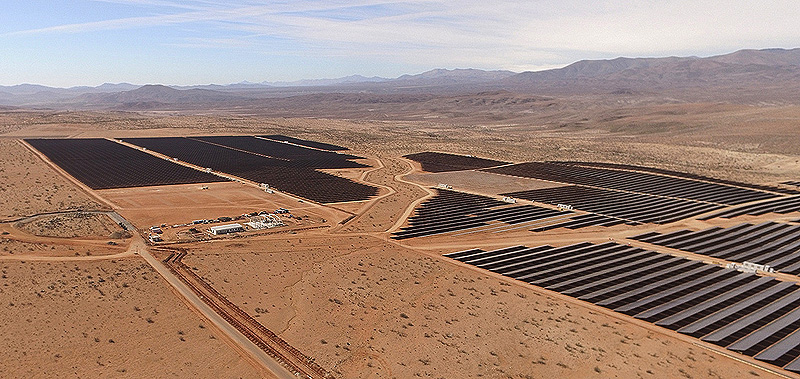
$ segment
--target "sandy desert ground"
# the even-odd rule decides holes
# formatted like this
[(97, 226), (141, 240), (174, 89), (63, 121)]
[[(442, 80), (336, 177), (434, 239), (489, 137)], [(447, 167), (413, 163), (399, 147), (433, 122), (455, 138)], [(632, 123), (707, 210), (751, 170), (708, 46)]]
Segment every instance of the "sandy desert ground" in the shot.
[(38, 236), (67, 238), (90, 237), (121, 239), (130, 234), (126, 232), (109, 217), (104, 214), (96, 214), (81, 212), (74, 213), (47, 215), (37, 217), (28, 221), (22, 221), (15, 223), (16, 227), (30, 233)]
[(40, 213), (79, 209), (102, 209), (101, 205), (94, 199), (74, 186), (71, 182), (60, 175), (33, 153), (16, 140), (8, 139), (0, 139), (0, 194), (0, 220), (8, 220)]
[[(773, 114), (756, 107), (674, 106), (591, 109), (589, 121), (560, 126), (558, 114), (538, 115), (529, 123), (327, 120), (229, 115), (203, 116), (107, 112), (2, 112), (0, 124), (6, 133), (0, 138), (5, 219), (75, 208), (113, 208), (139, 228), (285, 206), (328, 222), (332, 228), (178, 245), (189, 253), (183, 261), (231, 301), (338, 377), (769, 377), (773, 375), (678, 334), (440, 257), (482, 237), (441, 239), (439, 246), (389, 241), (386, 231), (400, 226), (416, 204), (431, 192), (414, 183), (449, 182), (468, 191), (493, 194), (550, 185), (528, 180), (485, 180), (488, 174), (421, 174), (399, 156), (417, 151), (448, 151), (516, 162), (544, 159), (602, 160), (677, 169), (726, 179), (769, 183), (800, 178), (797, 151), (780, 140), (753, 138), (760, 126), (800, 114), (790, 106), (773, 109)], [(30, 242), (2, 237), (0, 300), (6, 350), (0, 370), (13, 376), (80, 376), (256, 377), (264, 375), (224, 336), (183, 301), (144, 261), (132, 254), (103, 259), (100, 254), (126, 254), (134, 237), (115, 247), (107, 244), (107, 229), (61, 218), (58, 230)], [(119, 136), (282, 133), (351, 147), (354, 154), (379, 158), (382, 166), (363, 175), (363, 181), (387, 188), (376, 201), (327, 207), (304, 205), (234, 183), (212, 183), (206, 191), (194, 185), (85, 192), (14, 140), (24, 136), (119, 137)], [(631, 234), (623, 228), (597, 229), (570, 238), (606, 240), (610, 234)], [(92, 229), (98, 233), (70, 238), (77, 244), (56, 240)], [(41, 235), (49, 219), (27, 230)], [(492, 244), (513, 245), (521, 241), (492, 240)], [(97, 246), (79, 238), (96, 238)], [(45, 320), (55, 327), (38, 328)], [(553, 234), (565, 244), (572, 240)]]
[(405, 176), (405, 179), (421, 184), (433, 187), (439, 184), (447, 184), (462, 191), (476, 193), (498, 195), (502, 193), (557, 187), (563, 185), (539, 180), (501, 175), (487, 172), (475, 171), (467, 171), (465, 172), (417, 173)]
[(2, 277), (0, 318), (5, 326), (1, 335), (4, 357), (1, 369), (4, 377), (221, 377), (233, 378), (261, 376), (261, 372), (233, 350), (207, 322), (183, 305), (158, 275), (140, 258), (67, 262), (57, 261), (1, 261)]
[(742, 374), (765, 377), (766, 373), (674, 337), (668, 337), (631, 322), (565, 299), (556, 294), (480, 273), (370, 237), (339, 238), (335, 242), (325, 235), (258, 241), (206, 244), (190, 248), (185, 261), (213, 283), (220, 291), (291, 343), (301, 347), (339, 377), (353, 378), (386, 377), (611, 377), (734, 377)]

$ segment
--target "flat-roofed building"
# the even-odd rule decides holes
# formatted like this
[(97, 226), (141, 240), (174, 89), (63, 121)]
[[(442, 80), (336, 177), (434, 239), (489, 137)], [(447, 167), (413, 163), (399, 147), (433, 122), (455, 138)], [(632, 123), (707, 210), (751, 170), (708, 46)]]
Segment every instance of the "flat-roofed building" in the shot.
[(233, 233), (238, 232), (244, 232), (244, 227), (241, 224), (235, 223), (230, 224), (215, 226), (210, 227), (212, 234), (217, 235)]

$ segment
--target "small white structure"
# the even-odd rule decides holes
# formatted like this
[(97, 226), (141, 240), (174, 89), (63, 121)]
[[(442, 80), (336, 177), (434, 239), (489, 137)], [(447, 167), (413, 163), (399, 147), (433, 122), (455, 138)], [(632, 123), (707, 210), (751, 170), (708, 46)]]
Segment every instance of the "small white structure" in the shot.
[(504, 202), (512, 204), (516, 204), (518, 200), (512, 197), (503, 197), (502, 200)]
[(210, 229), (211, 233), (215, 235), (230, 234), (228, 233), (243, 232), (245, 228), (241, 224), (235, 223), (229, 224), (216, 226), (212, 226)]
[(573, 206), (566, 204), (557, 204), (557, 207), (559, 211), (572, 210), (573, 210)]
[(209, 173), (211, 173), (213, 171), (212, 168), (206, 168), (205, 167), (204, 172)]
[(454, 188), (452, 186), (448, 184), (441, 183), (437, 185), (437, 188), (442, 189), (450, 189)]
[(759, 271), (769, 273), (775, 272), (774, 268), (773, 268), (768, 265), (763, 265), (745, 261), (741, 265), (734, 263), (729, 263), (726, 267), (730, 269), (735, 269), (742, 272), (755, 273)]

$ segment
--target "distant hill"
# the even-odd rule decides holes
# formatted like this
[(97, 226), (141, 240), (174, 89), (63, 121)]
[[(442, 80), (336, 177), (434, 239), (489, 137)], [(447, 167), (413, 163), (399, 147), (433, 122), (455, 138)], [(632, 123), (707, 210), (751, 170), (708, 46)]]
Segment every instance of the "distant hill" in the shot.
[(65, 90), (40, 85), (32, 84), (22, 84), (10, 86), (0, 86), (0, 91), (10, 94), (15, 95), (26, 95), (49, 91), (60, 91)]
[(159, 108), (166, 104), (198, 104), (196, 105), (242, 100), (247, 98), (238, 95), (203, 89), (194, 89), (180, 90), (161, 85), (145, 85), (133, 90), (112, 93), (82, 94), (74, 99), (73, 104), (91, 107), (97, 107), (134, 108), (138, 110), (156, 107)]
[(619, 58), (607, 60), (581, 60), (563, 68), (536, 72), (524, 72), (501, 80), (502, 84), (508, 88), (525, 91), (537, 90), (544, 91), (557, 89), (557, 92), (591, 92), (595, 90), (611, 91), (616, 89), (625, 88), (643, 91), (659, 91), (672, 89), (698, 87), (734, 88), (745, 89), (781, 87), (794, 88), (800, 85), (800, 49), (768, 49), (764, 50), (742, 50), (729, 54), (709, 57)]
[(57, 88), (34, 84), (23, 84), (11, 86), (0, 86), (0, 104), (11, 105), (44, 104), (42, 103), (58, 103), (72, 99), (77, 96), (88, 93), (110, 93), (133, 90), (141, 86), (125, 83), (114, 84), (110, 83), (105, 83), (97, 87), (81, 86), (66, 88)]
[(95, 93), (110, 92), (129, 91), (140, 87), (140, 86), (127, 83), (120, 83), (116, 84), (112, 83), (105, 83), (96, 87), (84, 86), (79, 86), (67, 88), (57, 88), (34, 84), (22, 84), (10, 86), (0, 86), (0, 91), (10, 94), (17, 95), (30, 95), (44, 92), (61, 93), (71, 93), (75, 94), (86, 93)]
[(67, 88), (71, 91), (74, 92), (101, 93), (127, 91), (133, 90), (142, 86), (128, 83), (105, 83), (101, 85), (94, 87), (84, 86)]
[(435, 69), (419, 74), (407, 74), (396, 78), (370, 77), (355, 75), (333, 79), (317, 79), (288, 82), (265, 82), (261, 83), (275, 87), (312, 86), (331, 86), (369, 84), (378, 83), (382, 86), (400, 86), (419, 85), (432, 87), (445, 85), (482, 83), (499, 80), (517, 74), (510, 71), (488, 71), (476, 69)]
[(435, 69), (420, 74), (412, 75), (403, 75), (391, 81), (392, 83), (402, 85), (417, 85), (432, 86), (462, 84), (471, 84), (491, 82), (514, 76), (516, 73), (509, 71), (487, 71), (475, 69), (455, 69), (451, 70), (445, 69)]
[(713, 57), (711, 59), (718, 62), (742, 65), (758, 65), (778, 67), (787, 66), (800, 66), (800, 47), (793, 49), (769, 49), (757, 50), (747, 49), (724, 55)]
[(546, 96), (596, 95), (635, 98), (647, 97), (652, 101), (724, 101), (744, 103), (786, 103), (797, 104), (800, 100), (796, 95), (800, 90), (800, 49), (765, 49), (761, 50), (741, 50), (733, 53), (709, 57), (618, 58), (603, 60), (582, 60), (558, 69), (531, 72), (491, 71), (475, 69), (436, 69), (413, 75), (403, 75), (396, 78), (369, 77), (354, 75), (332, 79), (316, 79), (287, 82), (243, 82), (225, 85), (212, 84), (191, 86), (137, 85), (126, 83), (112, 84), (108, 83), (95, 87), (54, 88), (32, 84), (0, 86), (0, 105), (88, 109), (203, 109), (211, 105), (218, 108), (253, 109), (258, 111), (294, 113), (290, 108), (306, 106), (310, 102), (324, 108), (324, 104), (398, 104), (401, 108), (415, 102), (430, 102), (435, 97), (459, 97), (467, 95), (483, 98), (481, 94), (502, 91), (530, 96)]
[(372, 83), (390, 81), (391, 79), (375, 76), (371, 77), (367, 77), (359, 75), (353, 75), (344, 77), (332, 79), (310, 79), (294, 81), (262, 82), (261, 84), (275, 87), (314, 86), (326, 86), (346, 84), (357, 83)]

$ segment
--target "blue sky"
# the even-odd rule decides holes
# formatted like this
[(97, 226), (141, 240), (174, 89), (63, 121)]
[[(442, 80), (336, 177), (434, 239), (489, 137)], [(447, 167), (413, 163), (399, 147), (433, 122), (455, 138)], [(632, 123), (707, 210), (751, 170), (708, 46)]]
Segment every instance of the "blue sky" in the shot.
[(559, 67), (581, 59), (613, 58), (619, 56), (713, 55), (745, 48), (800, 47), (800, 2), (793, 0), (754, 1), (652, 0), (540, 0), (520, 1), (452, 0), (388, 1), (366, 0), (341, 1), (165, 0), (1, 0), (0, 5), (0, 85), (34, 83), (54, 86), (97, 85), (107, 82), (190, 84), (252, 82), (340, 77), (355, 74), (392, 77), (437, 68), (473, 68), (521, 71)]

